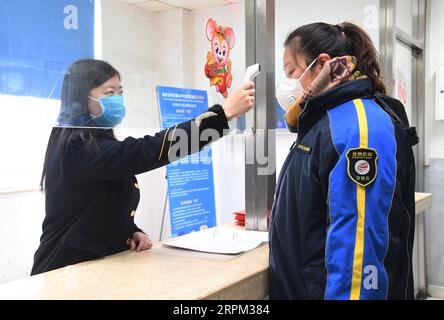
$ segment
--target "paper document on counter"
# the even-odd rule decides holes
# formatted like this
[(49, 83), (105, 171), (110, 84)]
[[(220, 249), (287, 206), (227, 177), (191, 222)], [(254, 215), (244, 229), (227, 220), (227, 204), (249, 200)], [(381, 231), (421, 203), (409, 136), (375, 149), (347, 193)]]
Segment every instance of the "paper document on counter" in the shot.
[(213, 228), (198, 232), (193, 232), (189, 234), (163, 242), (162, 244), (167, 246), (202, 252), (234, 255), (243, 253), (255, 249), (263, 243), (268, 241), (268, 232), (240, 230), (225, 228)]

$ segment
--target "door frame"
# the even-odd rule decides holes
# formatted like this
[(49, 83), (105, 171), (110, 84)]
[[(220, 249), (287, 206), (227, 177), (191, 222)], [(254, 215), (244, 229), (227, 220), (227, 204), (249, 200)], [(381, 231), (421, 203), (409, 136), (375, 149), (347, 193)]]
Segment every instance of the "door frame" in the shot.
[[(415, 147), (416, 169), (416, 191), (423, 192), (425, 187), (425, 90), (426, 24), (426, 18), (427, 0), (414, 0), (413, 25), (413, 35), (410, 35), (396, 26), (396, 0), (380, 0), (380, 57), (381, 67), (388, 90), (388, 95), (395, 96), (394, 88), (396, 76), (396, 45), (398, 41), (412, 50), (412, 107), (413, 126), (416, 126), (420, 140), (419, 145)], [(416, 298), (422, 298), (427, 296), (427, 291), (425, 228), (425, 218), (423, 213), (416, 217), (415, 240), (413, 257), (415, 285)]]

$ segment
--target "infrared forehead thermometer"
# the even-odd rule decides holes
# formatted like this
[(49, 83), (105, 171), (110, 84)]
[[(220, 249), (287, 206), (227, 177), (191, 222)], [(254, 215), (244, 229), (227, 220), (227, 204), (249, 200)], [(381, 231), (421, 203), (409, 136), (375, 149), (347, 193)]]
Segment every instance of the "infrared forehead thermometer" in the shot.
[(256, 76), (258, 76), (261, 70), (261, 68), (260, 64), (254, 64), (256, 65), (252, 65), (247, 68), (244, 81), (246, 83), (253, 80)]

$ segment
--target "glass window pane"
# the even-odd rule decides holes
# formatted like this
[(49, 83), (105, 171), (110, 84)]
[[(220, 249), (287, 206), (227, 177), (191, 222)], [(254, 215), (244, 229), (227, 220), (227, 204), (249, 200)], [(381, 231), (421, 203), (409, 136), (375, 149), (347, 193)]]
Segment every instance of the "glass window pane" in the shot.
[(396, 0), (396, 26), (409, 35), (413, 36), (413, 31), (414, 11), (414, 7), (418, 1), (415, 0)]
[[(161, 130), (157, 87), (162, 86), (200, 90), (208, 96), (208, 106), (223, 104), (229, 94), (244, 81), (245, 67), (245, 1), (221, 0), (167, 0), (163, 1), (93, 0), (46, 0), (43, 7), (40, 0), (1, 0), (0, 5), (0, 104), (2, 115), (0, 126), (6, 135), (15, 136), (14, 141), (1, 141), (0, 148), (9, 151), (0, 160), (0, 188), (22, 188), (27, 185), (38, 187), (45, 152), (51, 130), (54, 126), (110, 129), (115, 122), (102, 118), (103, 112), (121, 104), (119, 94), (123, 95), (125, 116), (114, 132), (118, 139), (151, 135)], [(232, 222), (232, 212), (244, 209), (244, 163), (243, 140), (235, 137), (213, 145), (214, 183), (219, 189), (216, 200), (216, 211), (225, 213), (220, 222)], [(158, 208), (160, 212), (163, 202), (159, 200), (160, 190), (154, 190)], [(83, 59), (104, 59), (108, 64), (98, 64)], [(210, 78), (206, 73), (206, 69), (213, 68), (217, 73)], [(206, 31), (210, 20), (213, 24), (211, 33)], [(216, 39), (214, 29), (222, 37)], [(227, 203), (222, 198), (235, 199)], [(82, 58), (82, 63), (72, 64)], [(230, 125), (236, 127), (235, 119)], [(180, 111), (187, 112), (186, 106)], [(120, 117), (118, 112), (111, 115)]]
[(397, 42), (396, 47), (396, 54), (395, 61), (396, 61), (395, 88), (394, 89), (395, 97), (403, 103), (406, 109), (407, 115), (411, 124), (414, 125), (413, 113), (412, 106), (413, 108), (412, 101), (413, 97), (412, 84), (412, 79), (413, 75), (412, 72), (413, 58), (412, 53), (412, 49), (399, 42)]

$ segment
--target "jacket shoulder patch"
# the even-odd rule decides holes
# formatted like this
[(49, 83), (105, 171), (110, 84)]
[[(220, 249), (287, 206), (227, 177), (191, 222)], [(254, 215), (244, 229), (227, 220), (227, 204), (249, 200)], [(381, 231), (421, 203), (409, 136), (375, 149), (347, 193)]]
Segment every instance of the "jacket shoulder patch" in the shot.
[(378, 153), (375, 149), (365, 148), (356, 148), (354, 149), (349, 149), (347, 153), (347, 169), (349, 178), (354, 182), (359, 185), (366, 187), (372, 184), (376, 179), (378, 173), (377, 168)]

